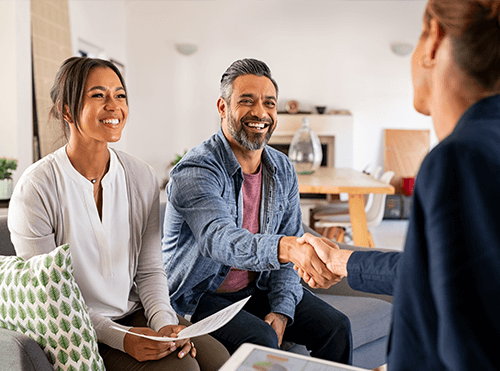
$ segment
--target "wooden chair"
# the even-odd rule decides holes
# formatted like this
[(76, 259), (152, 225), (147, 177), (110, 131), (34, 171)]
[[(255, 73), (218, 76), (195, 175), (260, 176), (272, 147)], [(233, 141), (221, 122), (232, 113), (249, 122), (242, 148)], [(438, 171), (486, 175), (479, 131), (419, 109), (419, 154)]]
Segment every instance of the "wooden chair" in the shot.
[[(349, 215), (348, 195), (346, 193), (346, 197), (345, 201), (339, 201), (330, 203), (326, 205), (321, 205), (317, 206), (311, 210), (309, 226), (314, 229), (320, 234), (330, 239), (334, 239), (338, 242), (344, 242), (345, 234), (345, 227), (320, 227), (315, 225), (317, 221), (330, 216), (337, 215)], [(368, 164), (363, 171), (371, 176), (375, 179), (379, 179), (382, 171), (382, 166), (376, 166), (370, 173), (366, 172), (369, 166)], [(365, 195), (365, 212), (369, 211), (373, 202), (373, 194)]]

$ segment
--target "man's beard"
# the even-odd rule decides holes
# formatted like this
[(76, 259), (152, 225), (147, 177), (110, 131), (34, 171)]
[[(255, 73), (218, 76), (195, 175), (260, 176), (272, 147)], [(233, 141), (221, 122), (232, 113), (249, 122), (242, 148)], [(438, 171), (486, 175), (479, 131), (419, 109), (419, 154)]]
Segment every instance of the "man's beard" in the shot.
[[(237, 122), (228, 110), (228, 129), (231, 136), (242, 146), (246, 149), (252, 151), (260, 150), (266, 146), (270, 139), (275, 128), (275, 122), (270, 118), (265, 120), (254, 117), (256, 116), (246, 115), (240, 121), (240, 126), (238, 130), (237, 126)], [(262, 122), (270, 124), (266, 133), (251, 133), (246, 131), (246, 125), (243, 123), (248, 121), (255, 122)]]

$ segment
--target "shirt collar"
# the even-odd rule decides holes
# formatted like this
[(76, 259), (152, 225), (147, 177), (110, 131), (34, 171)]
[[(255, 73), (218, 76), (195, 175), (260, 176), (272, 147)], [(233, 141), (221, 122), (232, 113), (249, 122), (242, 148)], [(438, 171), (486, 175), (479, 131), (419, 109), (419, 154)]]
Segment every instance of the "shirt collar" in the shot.
[[(220, 128), (216, 135), (222, 143), (222, 148), (225, 153), (224, 160), (225, 164), (224, 164), (231, 177), (237, 172), (242, 173), (241, 166), (236, 158), (232, 149), (230, 145), (221, 128)], [(276, 171), (277, 167), (270, 150), (269, 150), (267, 144), (262, 153), (262, 164), (273, 176)]]
[[(75, 169), (71, 163), (67, 154), (66, 145), (55, 152), (56, 157), (60, 163), (65, 173), (74, 181), (79, 184), (84, 188), (93, 189), (93, 184), (86, 178)], [(110, 163), (108, 172), (104, 176), (101, 181), (102, 186), (111, 184), (116, 176), (117, 172), (118, 161), (117, 156), (112, 149), (108, 149), (110, 153)]]

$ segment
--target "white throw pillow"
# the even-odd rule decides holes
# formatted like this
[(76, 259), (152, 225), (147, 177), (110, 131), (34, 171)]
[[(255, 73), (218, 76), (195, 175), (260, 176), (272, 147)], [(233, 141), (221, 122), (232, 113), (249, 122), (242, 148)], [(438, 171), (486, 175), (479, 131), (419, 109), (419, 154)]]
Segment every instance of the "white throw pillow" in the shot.
[(97, 337), (93, 327), (82, 296), (74, 278), (72, 262), (68, 244), (59, 247), (47, 254), (35, 256), (28, 260), (14, 256), (0, 257), (0, 327), (24, 333), (39, 343), (47, 355), (55, 370), (75, 371), (86, 370), (98, 371), (105, 370), (104, 363), (98, 352)]

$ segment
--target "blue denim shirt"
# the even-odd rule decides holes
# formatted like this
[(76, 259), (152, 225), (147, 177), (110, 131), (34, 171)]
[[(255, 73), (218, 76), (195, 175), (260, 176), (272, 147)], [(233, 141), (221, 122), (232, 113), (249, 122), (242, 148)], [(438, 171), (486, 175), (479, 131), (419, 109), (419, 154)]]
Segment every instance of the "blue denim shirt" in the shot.
[(302, 298), (303, 292), (299, 277), (291, 264), (280, 264), (278, 260), (278, 243), (282, 236), (299, 236), (303, 234), (297, 178), (293, 166), (284, 154), (268, 146), (262, 152), (262, 184), (260, 218), (260, 233), (254, 234), (242, 228), (243, 199), (241, 190), (244, 178), (240, 165), (223, 133), (220, 129), (208, 140), (189, 151), (171, 172), (167, 190), (168, 202), (164, 223), (164, 236), (162, 242), (162, 251), (164, 266), (168, 279), (171, 302), (177, 313), (184, 315), (193, 313), (201, 296), (206, 292), (214, 292), (221, 284), (232, 267), (259, 272), (256, 283), (258, 288), (267, 291), (272, 312), (284, 314), (290, 318), (289, 325), (293, 322), (295, 308)]

